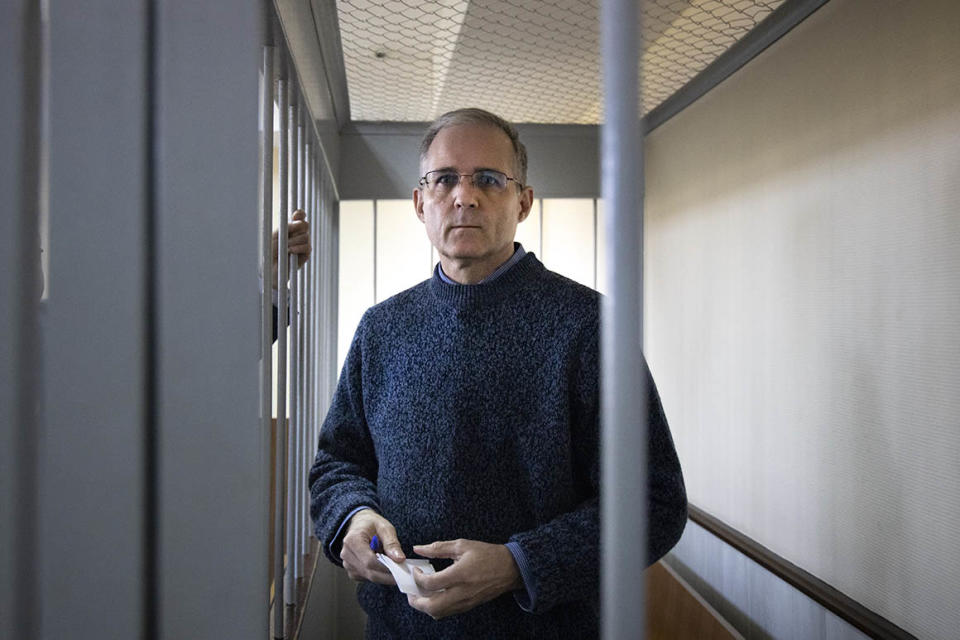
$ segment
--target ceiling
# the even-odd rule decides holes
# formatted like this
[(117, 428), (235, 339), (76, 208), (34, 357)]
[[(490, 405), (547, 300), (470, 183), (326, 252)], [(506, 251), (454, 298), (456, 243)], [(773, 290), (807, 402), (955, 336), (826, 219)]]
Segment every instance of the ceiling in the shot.
[[(336, 0), (352, 121), (429, 121), (449, 110), (466, 106), (484, 107), (514, 122), (598, 124), (602, 113), (599, 42), (599, 5), (597, 1), (559, 0), (541, 2), (530, 0)], [(643, 49), (641, 60), (642, 110), (646, 114), (679, 89), (782, 4), (785, 0), (646, 0), (641, 2)]]

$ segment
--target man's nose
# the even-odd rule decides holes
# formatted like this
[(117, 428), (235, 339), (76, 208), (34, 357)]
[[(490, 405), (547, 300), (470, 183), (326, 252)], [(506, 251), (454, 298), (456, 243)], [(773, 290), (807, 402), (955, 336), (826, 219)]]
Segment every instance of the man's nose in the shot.
[(462, 175), (456, 187), (454, 195), (455, 199), (455, 205), (459, 207), (474, 208), (478, 206), (478, 194), (479, 190), (474, 184), (472, 176), (466, 175)]

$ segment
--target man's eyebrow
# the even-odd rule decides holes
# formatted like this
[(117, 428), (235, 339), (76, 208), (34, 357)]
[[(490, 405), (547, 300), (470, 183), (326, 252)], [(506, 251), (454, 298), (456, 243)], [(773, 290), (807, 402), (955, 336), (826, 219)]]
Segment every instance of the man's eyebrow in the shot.
[[(458, 168), (451, 166), (446, 166), (430, 170), (426, 173), (439, 172), (437, 171), (450, 172), (459, 172)], [(502, 170), (497, 168), (491, 167), (480, 166), (473, 169), (470, 173), (473, 173), (481, 171), (495, 171), (501, 173), (506, 173)]]

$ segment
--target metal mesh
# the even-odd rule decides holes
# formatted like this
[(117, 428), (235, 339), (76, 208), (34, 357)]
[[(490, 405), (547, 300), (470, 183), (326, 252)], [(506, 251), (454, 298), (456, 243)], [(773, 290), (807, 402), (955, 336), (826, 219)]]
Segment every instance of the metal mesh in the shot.
[[(395, 121), (428, 121), (450, 109), (478, 105), (516, 122), (597, 124), (601, 116), (598, 2), (594, 1), (560, 0), (545, 2), (526, 0), (386, 0), (337, 0), (352, 116), (354, 120)], [(666, 99), (779, 6), (784, 0), (646, 0), (643, 4), (642, 109), (645, 114)]]

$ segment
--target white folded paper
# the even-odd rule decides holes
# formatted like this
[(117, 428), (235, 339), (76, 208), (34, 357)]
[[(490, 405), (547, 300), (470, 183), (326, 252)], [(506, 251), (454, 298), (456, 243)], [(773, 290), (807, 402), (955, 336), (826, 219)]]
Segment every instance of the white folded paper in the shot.
[(379, 562), (388, 568), (395, 580), (400, 591), (406, 594), (411, 594), (419, 596), (423, 594), (415, 583), (412, 573), (415, 567), (419, 568), (426, 574), (432, 574), (436, 572), (428, 560), (424, 559), (408, 559), (401, 563), (397, 563), (387, 556), (378, 552), (376, 556)]

